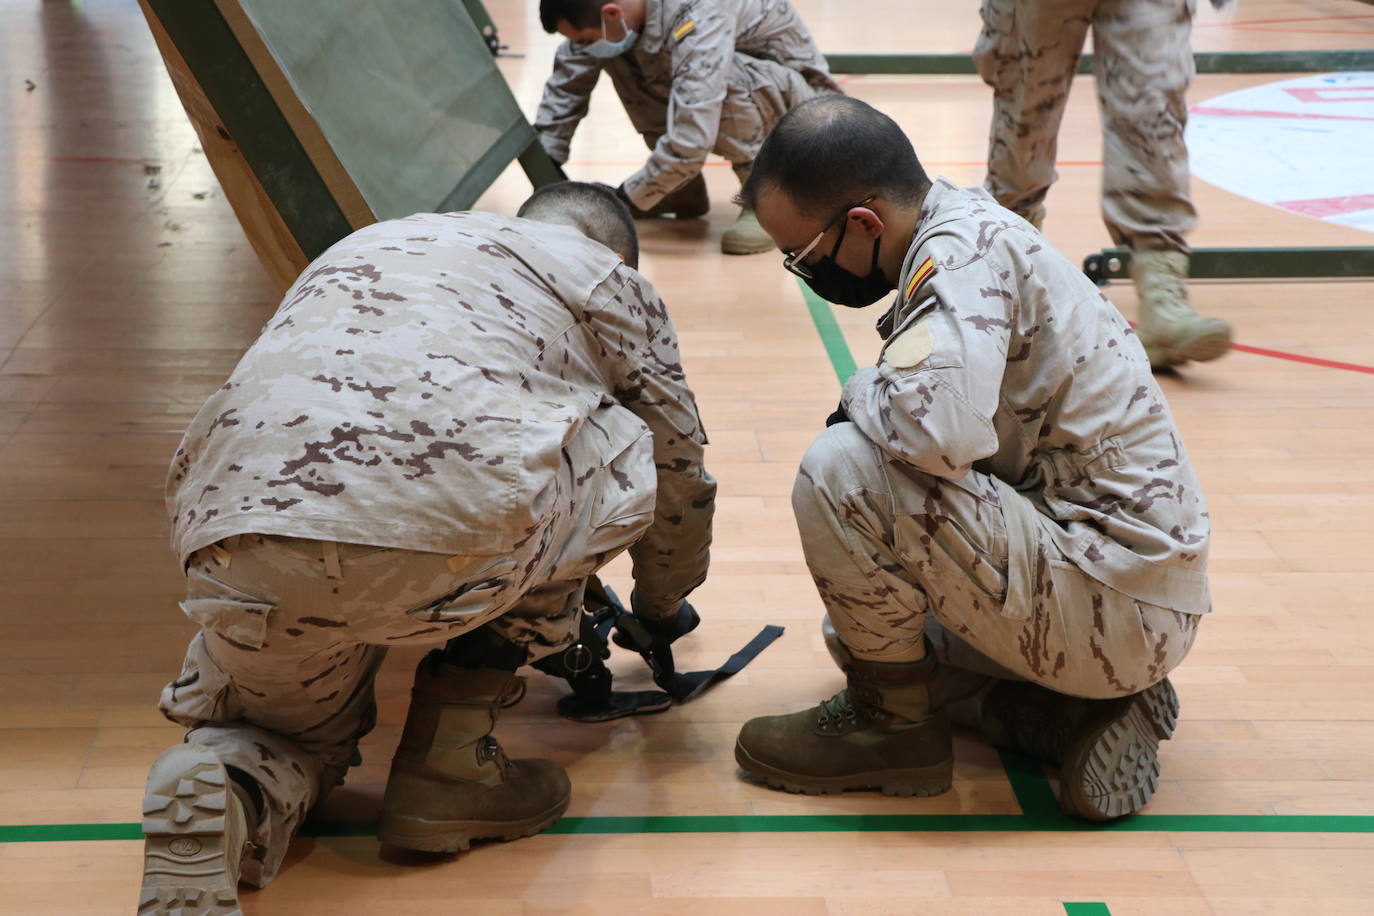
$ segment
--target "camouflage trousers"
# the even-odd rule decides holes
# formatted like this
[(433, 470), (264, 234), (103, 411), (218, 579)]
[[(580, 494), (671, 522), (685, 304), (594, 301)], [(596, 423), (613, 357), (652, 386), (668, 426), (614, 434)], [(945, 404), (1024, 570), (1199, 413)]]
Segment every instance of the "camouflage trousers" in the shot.
[(435, 646), (485, 624), (526, 649), (531, 662), (576, 640), (585, 579), (643, 534), (653, 517), (656, 479), (649, 435), (632, 438), (638, 420), (619, 406), (602, 409), (565, 448), (566, 462), (559, 482), (544, 495), (546, 528), (531, 540), (539, 546), (500, 556), (452, 556), (372, 546), (246, 534), (195, 552), (188, 560), (185, 613), (202, 628), (189, 646), (180, 676), (163, 690), (159, 707), (168, 718), (187, 727), (186, 741), (209, 746), (225, 764), (243, 771), (260, 785), (266, 805), (242, 879), (261, 888), (276, 875), (290, 840), (307, 814), (359, 761), (357, 743), (375, 725), (374, 679), (389, 646)]
[(1186, 92), (1195, 71), (1189, 40), (1196, 0), (982, 0), (983, 28), (973, 52), (978, 71), (995, 93), (986, 185), (998, 202), (1025, 217), (1040, 206), (1056, 176), (1057, 134), (1087, 30), (1092, 28), (1095, 76), (1104, 138), (1102, 194), (1102, 214), (1113, 242), (1133, 248), (1188, 251), (1183, 235), (1197, 222), (1190, 196), (1188, 159), (1184, 136), (1187, 114)]
[[(736, 52), (717, 124), (692, 122), (689, 127), (702, 150), (706, 148), (730, 162), (740, 171), (751, 165), (768, 134), (787, 112), (802, 102), (828, 90), (814, 88), (801, 73), (779, 63)], [(669, 122), (677, 119), (670, 97), (670, 87), (636, 81), (617, 71), (608, 71), (630, 120), (652, 149), (662, 149)], [(669, 146), (662, 155), (649, 160), (642, 179), (626, 183), (626, 191), (635, 205), (646, 210), (699, 174), (703, 161)]]
[[(1053, 522), (1040, 514), (1031, 502), (997, 478), (974, 472), (957, 481), (934, 476), (886, 456), (849, 422), (827, 428), (804, 456), (792, 496), (806, 559), (837, 637), (856, 656), (875, 661), (912, 659), (927, 629), (942, 663), (979, 674), (1032, 680), (1060, 693), (1102, 699), (1137, 692), (1158, 681), (1181, 662), (1194, 641), (1199, 617), (1147, 604), (1110, 589), (1083, 573), (1058, 550), (1044, 529)], [(932, 616), (940, 626), (926, 626)]]

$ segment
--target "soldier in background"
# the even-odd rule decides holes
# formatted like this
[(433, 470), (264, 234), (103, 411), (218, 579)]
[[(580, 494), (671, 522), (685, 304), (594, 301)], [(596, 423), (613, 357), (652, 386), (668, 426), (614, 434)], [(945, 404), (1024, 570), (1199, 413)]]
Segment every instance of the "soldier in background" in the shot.
[(973, 54), (979, 73), (995, 91), (986, 186), (999, 203), (1041, 228), (1046, 213), (1043, 201), (1056, 175), (1057, 135), (1087, 30), (1092, 27), (1095, 71), (1104, 137), (1102, 215), (1114, 244), (1131, 248), (1131, 272), (1138, 296), (1138, 335), (1155, 369), (1218, 358), (1230, 349), (1231, 327), (1222, 319), (1201, 317), (1190, 307), (1186, 285), (1190, 252), (1183, 236), (1197, 221), (1190, 195), (1188, 157), (1185, 144), (1186, 92), (1195, 71), (1189, 38), (1196, 0), (983, 0), (981, 11), (984, 25)]
[(989, 741), (1061, 765), (1060, 804), (1070, 814), (1094, 820), (1113, 819), (1143, 806), (1157, 785), (1157, 744), (1173, 733), (1179, 702), (1166, 676), (1187, 654), (1210, 603), (1206, 571), (1210, 524), (1198, 481), (1139, 340), (1114, 306), (1034, 228), (978, 190), (929, 180), (897, 124), (857, 99), (839, 96), (808, 101), (782, 120), (763, 147), (741, 196), (787, 255), (784, 264), (828, 300), (858, 308), (899, 290), (878, 328), (886, 341), (876, 366), (858, 370), (845, 384), (840, 406), (803, 459), (792, 497), (805, 555), (827, 613), (832, 651), (848, 676), (848, 688), (810, 710), (748, 721), (738, 736), (736, 758), (746, 772), (786, 790), (819, 793), (871, 788), (898, 795), (938, 795), (952, 784), (951, 720), (979, 728)]
[(635, 615), (666, 646), (697, 622), (685, 598), (706, 576), (715, 485), (703, 465), (703, 431), (664, 303), (639, 272), (635, 224), (609, 187), (566, 182), (537, 191), (514, 218), (485, 213), (419, 214), (366, 227), (336, 244), (307, 267), (228, 380), (198, 412), (175, 456), (167, 484), (173, 543), (189, 580), (183, 611), (202, 628), (189, 647), (181, 675), (162, 692), (161, 711), (187, 728), (186, 743), (166, 751), (151, 768), (145, 802), (146, 865), (140, 913), (174, 913), (197, 901), (236, 912), (236, 882), (270, 883), (302, 818), (358, 763), (357, 744), (376, 721), (372, 682), (389, 646), (439, 646), (419, 664), (405, 730), (390, 772), (379, 827), (381, 840), (410, 849), (451, 852), (481, 838), (511, 839), (544, 829), (561, 815), (570, 798), (567, 774), (550, 760), (509, 760), (491, 734), (497, 714), (524, 694), (516, 668), (569, 646), (577, 637), (585, 579), (625, 548), (633, 559)]
[[(626, 112), (652, 151), (644, 166), (617, 189), (637, 217), (673, 214), (680, 219), (701, 216), (710, 208), (701, 168), (712, 151), (730, 162), (742, 183), (764, 138), (786, 111), (816, 94), (840, 91), (804, 23), (786, 0), (540, 0), (541, 25), (569, 39), (559, 47), (534, 124), (546, 151), (559, 165), (567, 161), (571, 136), (588, 109), (590, 96), (603, 70), (609, 74)], [(746, 254), (772, 250), (772, 242), (747, 207), (721, 239), (722, 252)]]

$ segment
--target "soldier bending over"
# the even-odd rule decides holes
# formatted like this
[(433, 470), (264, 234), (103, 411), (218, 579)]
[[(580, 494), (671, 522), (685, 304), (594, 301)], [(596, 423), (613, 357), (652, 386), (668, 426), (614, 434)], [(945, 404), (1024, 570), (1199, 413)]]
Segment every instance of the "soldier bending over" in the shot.
[(571, 787), (564, 769), (547, 760), (509, 760), (491, 734), (497, 714), (524, 694), (516, 668), (565, 648), (577, 638), (585, 579), (624, 549), (634, 558), (634, 611), (650, 634), (668, 644), (697, 620), (685, 597), (706, 577), (715, 484), (702, 463), (705, 438), (663, 301), (638, 270), (635, 224), (608, 187), (567, 183), (537, 191), (514, 218), (484, 213), (419, 214), (366, 227), (336, 244), (307, 268), (229, 379), (198, 412), (174, 459), (167, 488), (174, 544), (188, 576), (184, 612), (199, 625), (179, 677), (162, 692), (161, 710), (187, 728), (186, 743), (166, 751), (151, 768), (145, 805), (146, 865), (139, 913), (237, 913), (236, 881), (262, 887), (272, 880), (302, 819), (359, 762), (357, 743), (375, 724), (373, 680), (389, 646), (441, 645), (419, 664), (405, 730), (389, 775), (379, 826), (382, 841), (417, 850), (452, 851), (481, 838), (511, 839), (543, 830), (565, 811)]
[(1113, 305), (1029, 223), (995, 203), (985, 191), (928, 180), (908, 140), (892, 120), (860, 101), (839, 96), (809, 101), (782, 120), (762, 149), (742, 196), (787, 256), (784, 264), (823, 297), (848, 306), (866, 306), (896, 288), (898, 297), (878, 325), (885, 344), (877, 365), (857, 371), (844, 386), (841, 405), (802, 461), (792, 497), (806, 557), (833, 629), (831, 648), (848, 677), (848, 688), (806, 712), (750, 720), (738, 736), (736, 758), (745, 771), (783, 789), (816, 793), (871, 788), (898, 795), (942, 794), (952, 783), (951, 720), (978, 727), (989, 741), (1061, 765), (1060, 804), (1069, 813), (1100, 821), (1141, 808), (1157, 785), (1157, 744), (1174, 730), (1179, 702), (1166, 676), (1185, 656), (1210, 605), (1206, 569), (1209, 523), (1198, 481), (1139, 339)]
[[(679, 218), (702, 216), (710, 208), (701, 167), (712, 151), (729, 161), (742, 182), (766, 134), (789, 109), (817, 94), (840, 91), (804, 23), (786, 0), (540, 0), (541, 25), (568, 38), (559, 48), (534, 125), (547, 152), (559, 164), (567, 161), (570, 138), (588, 109), (590, 95), (604, 69), (609, 75), (633, 124), (652, 151), (646, 163), (617, 190), (638, 217), (673, 214)], [(747, 207), (721, 239), (723, 252), (744, 255), (773, 249), (772, 242)]]

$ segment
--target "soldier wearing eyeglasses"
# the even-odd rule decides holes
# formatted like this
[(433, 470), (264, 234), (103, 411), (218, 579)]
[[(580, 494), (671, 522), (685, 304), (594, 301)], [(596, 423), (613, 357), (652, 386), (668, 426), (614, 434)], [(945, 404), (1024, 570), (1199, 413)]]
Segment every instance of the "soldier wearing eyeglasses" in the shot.
[(827, 642), (848, 679), (846, 689), (804, 712), (751, 719), (739, 734), (735, 756), (745, 772), (776, 787), (811, 794), (870, 788), (894, 795), (936, 795), (951, 788), (953, 762), (951, 722), (977, 727), (988, 741), (1061, 765), (1060, 804), (1067, 812), (1092, 820), (1113, 819), (1141, 808), (1158, 785), (1158, 743), (1174, 733), (1179, 701), (1166, 676), (1187, 654), (1210, 602), (1206, 569), (1210, 524), (1199, 483), (1140, 341), (1117, 309), (1028, 222), (997, 204), (985, 191), (927, 178), (909, 141), (893, 121), (861, 101), (839, 96), (808, 101), (783, 119), (763, 147), (741, 195), (785, 254), (784, 266), (830, 302), (861, 308), (897, 292), (877, 327), (885, 342), (876, 366), (860, 369), (845, 382), (839, 408), (802, 460), (792, 497), (805, 555), (826, 611)]

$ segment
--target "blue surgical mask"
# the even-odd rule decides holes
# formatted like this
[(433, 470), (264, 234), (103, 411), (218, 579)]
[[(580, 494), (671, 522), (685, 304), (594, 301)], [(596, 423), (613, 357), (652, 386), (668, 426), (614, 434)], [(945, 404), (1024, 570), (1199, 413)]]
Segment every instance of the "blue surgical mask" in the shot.
[(616, 57), (626, 52), (632, 48), (638, 36), (635, 31), (626, 27), (626, 35), (618, 41), (609, 40), (605, 35), (605, 25), (603, 21), (603, 38), (581, 48), (582, 51), (595, 57), (603, 59), (608, 59)]

